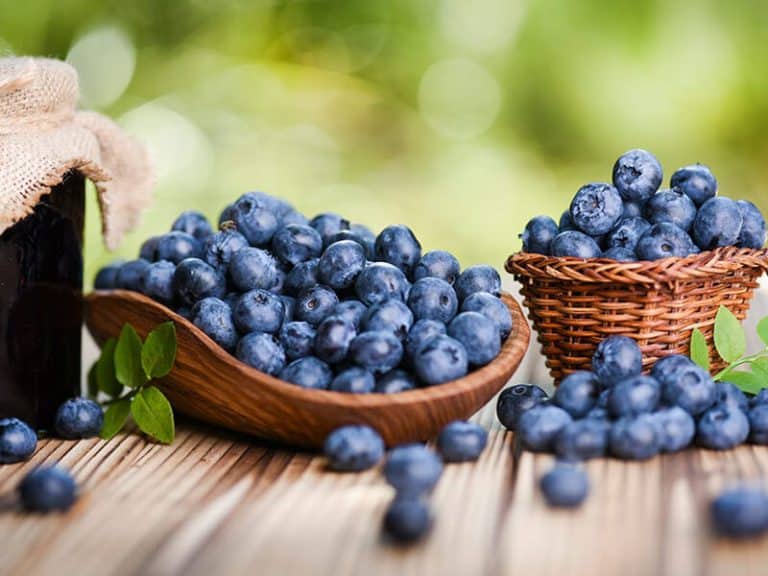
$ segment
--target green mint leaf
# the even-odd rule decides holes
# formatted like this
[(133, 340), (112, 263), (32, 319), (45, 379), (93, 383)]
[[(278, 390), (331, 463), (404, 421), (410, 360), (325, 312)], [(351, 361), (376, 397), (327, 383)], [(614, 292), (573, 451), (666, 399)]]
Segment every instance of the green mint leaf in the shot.
[(746, 337), (740, 322), (733, 313), (724, 306), (720, 306), (716, 318), (714, 332), (714, 336), (715, 346), (722, 359), (729, 363), (732, 363), (739, 359), (746, 351)]
[(98, 360), (97, 362), (94, 362), (88, 372), (87, 379), (87, 389), (88, 397), (94, 399), (97, 397), (99, 391), (96, 373)]
[(111, 397), (115, 397), (119, 396), (124, 386), (117, 379), (115, 367), (115, 351), (117, 342), (114, 338), (110, 338), (105, 343), (102, 348), (100, 356), (96, 364), (96, 381), (100, 390)]
[(175, 361), (177, 344), (175, 327), (173, 322), (166, 322), (155, 328), (147, 337), (141, 351), (141, 358), (143, 369), (148, 378), (160, 378), (168, 374), (171, 370)]
[(743, 391), (752, 394), (757, 394), (764, 386), (764, 380), (752, 372), (742, 371), (731, 371), (724, 374), (721, 380), (733, 383)]
[(757, 332), (760, 338), (767, 347), (768, 345), (768, 316), (759, 321), (757, 328)]
[(108, 440), (114, 437), (123, 427), (131, 410), (131, 398), (124, 398), (110, 405), (107, 409), (104, 415), (104, 420), (100, 435), (102, 439)]
[(162, 443), (168, 444), (172, 443), (175, 435), (174, 418), (170, 403), (158, 388), (153, 386), (149, 386), (142, 389), (134, 398), (131, 404), (131, 414), (135, 422), (142, 432)]
[(697, 328), (695, 328), (692, 333), (690, 347), (690, 357), (700, 367), (708, 371), (710, 370), (710, 366), (709, 349), (704, 334)]
[(142, 367), (142, 343), (140, 338), (133, 327), (129, 324), (125, 324), (122, 329), (119, 339), (116, 346), (114, 355), (115, 371), (118, 382), (131, 388), (136, 388), (146, 383), (147, 378)]

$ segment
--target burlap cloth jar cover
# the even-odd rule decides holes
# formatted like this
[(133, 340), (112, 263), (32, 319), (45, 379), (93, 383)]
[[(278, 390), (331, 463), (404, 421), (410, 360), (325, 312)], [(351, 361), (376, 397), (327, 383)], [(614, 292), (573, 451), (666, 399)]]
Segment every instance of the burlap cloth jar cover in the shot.
[(104, 239), (109, 248), (116, 247), (124, 233), (136, 225), (141, 210), (149, 203), (152, 184), (151, 170), (144, 147), (123, 133), (115, 123), (100, 114), (76, 110), (79, 94), (78, 77), (73, 67), (62, 61), (48, 59), (11, 57), (0, 59), (0, 233), (32, 212), (39, 200), (61, 181), (68, 171), (76, 169), (95, 184), (101, 208)]

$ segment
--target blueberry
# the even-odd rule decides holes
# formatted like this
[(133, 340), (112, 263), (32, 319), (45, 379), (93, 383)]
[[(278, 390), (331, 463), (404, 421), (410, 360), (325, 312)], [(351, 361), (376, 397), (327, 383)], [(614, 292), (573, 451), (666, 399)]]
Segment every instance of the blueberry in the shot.
[(236, 346), (238, 339), (238, 334), (234, 323), (230, 306), (221, 299), (214, 297), (208, 297), (199, 301), (192, 307), (191, 314), (193, 324), (224, 349), (231, 352)]
[(456, 314), (458, 307), (458, 299), (452, 286), (444, 280), (432, 277), (426, 277), (416, 281), (412, 286), (408, 298), (408, 304), (416, 320), (426, 319), (439, 321), (445, 323), (449, 322)]
[(460, 310), (463, 312), (477, 312), (484, 315), (495, 323), (499, 330), (502, 341), (506, 340), (512, 330), (512, 317), (509, 308), (500, 298), (484, 292), (477, 292), (467, 297), (462, 303)]
[(405, 340), (413, 323), (414, 317), (411, 311), (403, 302), (394, 299), (390, 299), (371, 306), (364, 315), (361, 321), (361, 331), (365, 332), (376, 331), (386, 331), (391, 333), (403, 342)]
[(571, 416), (563, 409), (552, 404), (542, 403), (523, 412), (518, 416), (516, 430), (520, 437), (525, 448), (532, 451), (548, 451), (553, 448), (558, 435), (572, 420)]
[(411, 543), (421, 539), (430, 531), (433, 524), (432, 515), (427, 504), (418, 498), (402, 497), (397, 496), (392, 502), (387, 509), (384, 517), (383, 526), (385, 533), (396, 542), (404, 543)]
[(446, 425), (439, 434), (437, 440), (437, 449), (445, 462), (461, 462), (477, 460), (485, 448), (487, 443), (488, 433), (482, 426), (469, 422), (457, 420)]
[(383, 229), (377, 237), (375, 245), (375, 253), (377, 260), (387, 262), (401, 269), (406, 276), (410, 278), (415, 267), (421, 257), (421, 246), (411, 230), (407, 227), (402, 225), (392, 225)]
[(501, 280), (499, 274), (493, 267), (486, 265), (475, 265), (467, 268), (461, 273), (454, 284), (454, 288), (460, 301), (462, 301), (472, 294), (480, 292), (486, 292), (496, 296), (501, 295)]
[(350, 224), (350, 231), (354, 233), (363, 243), (367, 255), (369, 259), (373, 259), (375, 254), (375, 247), (376, 235), (371, 229), (364, 225), (360, 224)]
[(319, 259), (313, 259), (297, 264), (287, 275), (284, 282), (284, 291), (289, 294), (296, 296), (318, 284), (317, 271)]
[(642, 370), (642, 352), (636, 341), (631, 338), (623, 336), (610, 336), (602, 341), (598, 346), (594, 354), (592, 362), (592, 368), (598, 379), (605, 386), (611, 386), (623, 380), (639, 375)]
[(252, 367), (262, 372), (275, 376), (281, 372), (286, 364), (286, 358), (285, 353), (279, 341), (275, 335), (262, 332), (251, 332), (239, 340), (237, 344), (235, 354), (238, 359)]
[(220, 214), (218, 221), (219, 226), (222, 226), (228, 223), (234, 224), (234, 220), (235, 210), (234, 203), (227, 205)]
[(319, 325), (321, 321), (330, 315), (335, 307), (339, 302), (336, 294), (331, 288), (321, 285), (317, 285), (301, 293), (297, 299), (295, 315), (296, 319), (305, 321), (314, 326)]
[(156, 252), (156, 260), (167, 260), (177, 264), (183, 260), (189, 258), (200, 258), (203, 253), (202, 244), (199, 240), (187, 233), (176, 231), (172, 231), (159, 237)]
[(151, 263), (142, 259), (127, 261), (121, 265), (115, 277), (115, 287), (119, 289), (135, 291), (140, 291), (143, 277)]
[(173, 286), (176, 293), (183, 303), (190, 306), (199, 300), (212, 296), (220, 298), (226, 293), (226, 281), (224, 275), (218, 270), (198, 258), (188, 258), (177, 265), (173, 278)]
[(249, 246), (248, 241), (245, 237), (234, 229), (230, 228), (225, 228), (208, 238), (203, 245), (203, 258), (209, 265), (226, 271), (228, 267), (233, 255), (239, 251)]
[(319, 389), (327, 389), (330, 385), (333, 378), (333, 373), (330, 367), (324, 362), (313, 356), (309, 356), (294, 360), (283, 369), (279, 374), (279, 378), (285, 381), (299, 386), (304, 388)]
[(583, 232), (592, 236), (597, 236), (605, 234), (611, 230), (622, 215), (623, 211), (622, 199), (617, 189), (606, 183), (591, 183), (582, 186), (576, 194), (571, 204), (570, 210), (572, 219), (577, 228)]
[(749, 402), (750, 406), (754, 406), (762, 404), (768, 404), (768, 388), (762, 388), (757, 394), (750, 398)]
[(697, 245), (703, 250), (710, 250), (718, 247), (735, 245), (738, 241), (743, 222), (743, 217), (738, 204), (729, 198), (723, 197), (716, 197), (708, 200), (700, 207), (693, 224), (693, 237)]
[(186, 211), (179, 215), (172, 225), (171, 230), (183, 232), (193, 236), (198, 240), (202, 241), (213, 234), (213, 229), (205, 216), (201, 212), (191, 210)]
[(291, 360), (311, 355), (314, 349), (314, 345), (316, 333), (315, 328), (306, 322), (298, 321), (284, 323), (280, 331), (280, 341), (287, 358)]
[(510, 430), (516, 430), (520, 416), (525, 412), (537, 406), (548, 399), (548, 396), (544, 390), (535, 385), (518, 384), (504, 389), (498, 397), (496, 411), (498, 419), (504, 427)]
[(755, 406), (749, 410), (748, 415), (750, 430), (749, 439), (752, 444), (768, 445), (768, 404), (761, 404)]
[(403, 348), (399, 338), (388, 331), (374, 331), (363, 333), (354, 338), (350, 345), (349, 355), (356, 364), (365, 368), (376, 374), (381, 374), (389, 371), (399, 365), (403, 355)]
[(33, 454), (37, 444), (37, 436), (34, 430), (24, 422), (16, 418), (2, 418), (0, 421), (0, 464), (6, 464), (19, 462), (27, 459)]
[(285, 226), (294, 224), (304, 226), (309, 226), (309, 219), (298, 211), (294, 209), (290, 209), (282, 215), (281, 222), (283, 226)]
[(415, 281), (429, 277), (438, 278), (452, 285), (460, 273), (460, 265), (458, 260), (451, 253), (441, 250), (436, 250), (428, 252), (422, 256), (413, 271), (413, 277)]
[(758, 207), (754, 203), (744, 200), (740, 200), (736, 202), (742, 216), (743, 221), (738, 240), (738, 246), (743, 248), (762, 249), (766, 242), (766, 222)]
[(368, 264), (360, 273), (355, 284), (355, 290), (358, 297), (363, 303), (369, 306), (391, 298), (395, 298), (404, 301), (409, 287), (408, 281), (402, 271), (393, 265), (382, 262)]
[(337, 214), (331, 213), (324, 213), (316, 216), (310, 221), (310, 226), (316, 230), (320, 235), (323, 241), (323, 246), (328, 246), (332, 237), (342, 230), (350, 230), (350, 222)]
[(699, 419), (697, 426), (696, 440), (699, 445), (709, 449), (724, 450), (732, 448), (745, 442), (749, 434), (749, 421), (746, 415), (740, 410), (724, 405), (717, 405), (704, 412)]
[(651, 371), (651, 376), (657, 380), (662, 386), (662, 388), (666, 387), (668, 383), (673, 383), (680, 371), (688, 367), (695, 365), (691, 359), (686, 356), (677, 354), (672, 354), (659, 359), (654, 365)]
[(523, 245), (523, 251), (531, 253), (550, 254), (550, 246), (554, 238), (560, 231), (557, 223), (551, 218), (547, 216), (537, 216), (529, 221), (526, 226), (524, 232), (520, 235)]
[(637, 261), (637, 256), (635, 251), (631, 249), (620, 247), (616, 247), (606, 250), (600, 257), (621, 262), (630, 262)]
[(432, 338), (439, 335), (444, 335), (448, 332), (444, 323), (432, 320), (418, 320), (411, 328), (408, 333), (405, 344), (405, 349), (409, 358), (413, 358), (417, 351)]
[(18, 490), (23, 508), (29, 511), (46, 513), (53, 511), (64, 511), (69, 509), (76, 500), (76, 483), (69, 472), (59, 466), (41, 466), (28, 473), (20, 483)]
[(274, 213), (279, 219), (295, 209), (286, 201), (260, 191), (253, 191), (242, 195), (255, 202), (258, 202), (263, 207)]
[(418, 349), (412, 360), (415, 371), (420, 380), (429, 385), (435, 385), (461, 378), (467, 374), (469, 362), (467, 352), (462, 343), (450, 336), (440, 335), (431, 339)]
[(596, 404), (596, 408), (599, 408), (607, 410), (608, 406), (608, 402), (610, 397), (610, 388), (603, 388), (599, 394), (597, 400)]
[(268, 244), (279, 227), (278, 217), (271, 208), (269, 201), (256, 193), (246, 193), (235, 202), (232, 218), (236, 225), (238, 231), (243, 234), (251, 245), (257, 247), (264, 246)]
[(255, 289), (273, 290), (278, 280), (278, 270), (277, 263), (269, 252), (258, 248), (248, 247), (240, 250), (232, 256), (228, 267), (229, 275), (235, 288), (239, 291), (244, 292)]
[(279, 229), (272, 238), (272, 251), (281, 261), (295, 266), (297, 264), (315, 258), (319, 257), (322, 252), (323, 242), (319, 233), (313, 228), (309, 226), (295, 225), (288, 225)]
[(101, 406), (90, 398), (76, 397), (66, 401), (59, 406), (55, 415), (54, 428), (59, 436), (66, 439), (88, 438), (98, 436), (103, 425), (104, 417)]
[(333, 380), (330, 386), (330, 390), (339, 392), (350, 393), (372, 393), (376, 384), (376, 380), (372, 373), (363, 368), (354, 366), (341, 371)]
[(338, 428), (328, 435), (324, 443), (324, 453), (328, 461), (328, 467), (333, 470), (345, 472), (359, 472), (375, 466), (384, 456), (384, 443), (381, 437), (374, 429), (364, 425), (349, 425)]
[(710, 515), (716, 531), (723, 536), (740, 539), (753, 537), (761, 535), (768, 530), (768, 496), (762, 488), (742, 486), (723, 491), (710, 505)]
[(685, 194), (677, 190), (662, 190), (652, 196), (646, 205), (646, 211), (648, 219), (652, 224), (657, 224), (665, 222), (673, 224), (686, 231), (690, 230), (697, 212), (696, 206), (690, 198)]
[(157, 261), (146, 267), (143, 274), (140, 279), (140, 291), (151, 298), (164, 304), (172, 304), (175, 299), (175, 293), (173, 283), (173, 279), (176, 268), (174, 264), (168, 261)]
[(736, 386), (730, 382), (715, 382), (715, 404), (721, 404), (728, 405), (746, 412), (749, 410), (749, 402), (745, 394)]
[(367, 309), (367, 306), (358, 300), (345, 300), (337, 304), (332, 311), (332, 315), (344, 318), (353, 324), (357, 330)]
[(622, 218), (625, 219), (639, 217), (644, 217), (644, 204), (636, 202), (632, 202), (624, 201), (623, 207)]
[(657, 158), (651, 153), (641, 149), (634, 149), (623, 154), (616, 162), (613, 168), (613, 184), (626, 201), (643, 203), (658, 190), (663, 178), (663, 173), (661, 165)]
[(555, 404), (566, 411), (574, 418), (583, 418), (595, 405), (599, 391), (599, 384), (595, 376), (592, 372), (584, 371), (579, 371), (570, 374), (564, 378), (556, 390), (553, 399)]
[(657, 424), (652, 414), (642, 414), (636, 417), (623, 418), (613, 423), (609, 432), (609, 451), (616, 457), (628, 460), (644, 460), (649, 459), (658, 454), (661, 448)]
[(694, 416), (700, 415), (713, 405), (716, 400), (716, 385), (707, 371), (694, 364), (689, 364), (682, 366), (672, 374), (665, 378), (662, 389), (663, 399), (668, 405), (677, 405)]
[(109, 264), (106, 266), (101, 268), (97, 273), (94, 280), (94, 289), (99, 290), (109, 290), (117, 288), (117, 279), (118, 273), (123, 263), (124, 262), (118, 261)]
[(558, 228), (560, 233), (561, 232), (572, 230), (578, 230), (571, 217), (570, 209), (563, 211), (559, 220)]
[(577, 461), (600, 457), (606, 453), (610, 425), (606, 419), (590, 418), (570, 422), (560, 431), (555, 440), (555, 452), (559, 458), (570, 461)]
[[(366, 259), (373, 259), (375, 256), (372, 245), (368, 245), (364, 239), (351, 230), (341, 230), (329, 238), (327, 245), (329, 246), (340, 241), (352, 241), (359, 245), (363, 250)], [(375, 242), (375, 235), (374, 240)]]
[(375, 385), (374, 392), (387, 394), (398, 393), (416, 388), (416, 381), (409, 373), (403, 370), (396, 369), (385, 373), (378, 378)]
[(366, 264), (366, 258), (362, 247), (354, 241), (346, 240), (329, 244), (318, 261), (318, 277), (321, 282), (335, 289), (340, 290), (353, 286)]
[(241, 295), (233, 310), (233, 319), (238, 330), (243, 333), (256, 332), (274, 333), (278, 331), (283, 323), (284, 317), (284, 307), (279, 297), (265, 290), (255, 289)]
[[(602, 421), (606, 421), (610, 420), (610, 415), (606, 407), (597, 405), (590, 410), (587, 414), (585, 418), (590, 419)], [(605, 392), (609, 392), (609, 388), (603, 391)]]
[(652, 415), (657, 425), (657, 432), (660, 450), (664, 452), (677, 452), (687, 447), (692, 443), (696, 429), (696, 425), (692, 416), (687, 412), (678, 406), (663, 408)]
[(160, 237), (158, 236), (152, 236), (144, 241), (141, 245), (139, 254), (139, 258), (146, 260), (150, 262), (154, 262), (157, 258), (157, 248)]
[(672, 176), (670, 182), (670, 186), (689, 196), (696, 206), (700, 206), (710, 199), (715, 197), (717, 190), (717, 181), (708, 167), (700, 164), (695, 164), (678, 169)]
[(336, 316), (329, 316), (320, 323), (317, 328), (315, 340), (315, 352), (316, 356), (327, 363), (334, 364), (341, 362), (345, 359), (351, 342), (356, 336), (356, 330), (353, 324), (346, 319)]
[(593, 258), (597, 258), (601, 256), (602, 252), (596, 241), (588, 235), (580, 231), (572, 230), (568, 230), (558, 234), (552, 242), (551, 247), (551, 255), (557, 257)]
[[(294, 320), (295, 311), (296, 307), (296, 299), (290, 296), (279, 294), (279, 298), (280, 298), (283, 304), (284, 308), (284, 322), (290, 322)], [(273, 289), (273, 293), (277, 290)]]
[(569, 464), (558, 463), (540, 479), (540, 487), (548, 506), (571, 508), (580, 506), (589, 494), (589, 483), (587, 475), (581, 468)]
[(606, 246), (608, 249), (615, 248), (622, 248), (634, 251), (640, 239), (651, 226), (649, 222), (643, 218), (638, 217), (632, 218), (624, 218), (611, 230), (606, 238)]
[(422, 444), (405, 444), (391, 450), (386, 460), (383, 471), (387, 482), (397, 490), (397, 495), (415, 497), (430, 493), (437, 483), (443, 471), (443, 463), (437, 454)]
[(691, 238), (686, 231), (673, 224), (667, 222), (655, 224), (642, 236), (638, 243), (636, 251), (639, 259), (649, 261), (672, 257), (685, 257), (696, 252), (696, 248)]
[(620, 381), (612, 386), (608, 399), (608, 410), (615, 417), (619, 418), (627, 416), (633, 416), (654, 411), (658, 405), (661, 394), (660, 385), (655, 379), (649, 376), (638, 375)]

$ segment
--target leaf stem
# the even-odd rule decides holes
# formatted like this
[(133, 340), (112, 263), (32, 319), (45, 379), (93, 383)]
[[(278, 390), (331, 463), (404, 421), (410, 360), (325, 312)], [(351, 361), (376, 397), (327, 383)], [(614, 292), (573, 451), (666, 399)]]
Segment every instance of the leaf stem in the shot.
[(101, 404), (103, 406), (108, 406), (124, 400), (132, 398), (140, 391), (141, 387), (132, 389), (126, 394), (120, 397), (109, 399), (111, 400), (102, 401)]
[(757, 353), (747, 356), (741, 358), (732, 363), (727, 367), (714, 376), (714, 380), (719, 380), (731, 372), (736, 368), (743, 365), (753, 363), (753, 362), (762, 358), (768, 356), (768, 349), (765, 349)]

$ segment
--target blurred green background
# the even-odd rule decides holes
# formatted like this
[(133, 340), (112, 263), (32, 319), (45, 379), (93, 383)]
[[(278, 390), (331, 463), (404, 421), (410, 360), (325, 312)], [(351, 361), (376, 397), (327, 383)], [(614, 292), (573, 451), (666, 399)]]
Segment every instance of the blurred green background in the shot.
[[(578, 187), (586, 181), (609, 180), (613, 160), (626, 149), (643, 146), (658, 155), (668, 176), (679, 166), (698, 161), (711, 165), (724, 194), (751, 199), (768, 211), (765, 186), (768, 116), (768, 2), (579, 0), (361, 0), (357, 1), (125, 0), (0, 0), (0, 52), (67, 57), (80, 71), (84, 106), (104, 111), (149, 145), (159, 175), (155, 201), (139, 229), (126, 239), (118, 255), (132, 257), (144, 237), (166, 229), (181, 209), (198, 208), (214, 219), (225, 204), (247, 190), (259, 189), (287, 198), (308, 215), (330, 209), (377, 229), (392, 222), (411, 225), (426, 249), (443, 248), (456, 252), (464, 265), (485, 261), (500, 267), (506, 255), (520, 246), (517, 234), (527, 219), (542, 212), (558, 216)], [(90, 196), (87, 241), (88, 272), (113, 257), (101, 245), (95, 200)]]

